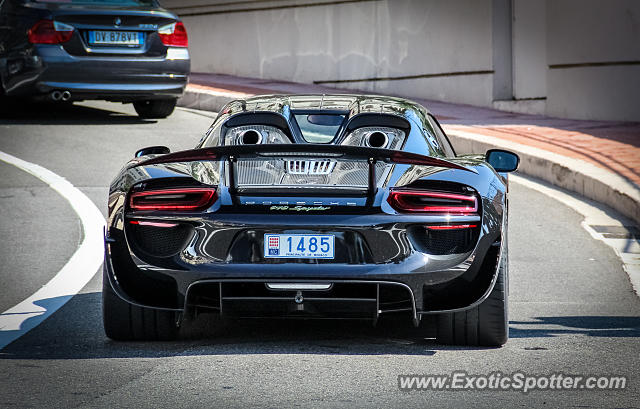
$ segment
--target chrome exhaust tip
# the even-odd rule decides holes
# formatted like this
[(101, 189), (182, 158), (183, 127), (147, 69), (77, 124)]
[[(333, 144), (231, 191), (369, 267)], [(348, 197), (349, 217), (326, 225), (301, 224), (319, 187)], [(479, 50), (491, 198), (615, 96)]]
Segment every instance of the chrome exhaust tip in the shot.
[(375, 131), (368, 134), (365, 138), (365, 142), (366, 146), (374, 148), (386, 148), (389, 143), (389, 138), (387, 134), (379, 131)]
[(67, 90), (66, 90), (62, 92), (61, 95), (60, 99), (63, 101), (69, 101), (71, 98), (71, 92)]
[(53, 101), (59, 101), (62, 97), (62, 92), (57, 90), (56, 90), (52, 92), (51, 92), (50, 96)]

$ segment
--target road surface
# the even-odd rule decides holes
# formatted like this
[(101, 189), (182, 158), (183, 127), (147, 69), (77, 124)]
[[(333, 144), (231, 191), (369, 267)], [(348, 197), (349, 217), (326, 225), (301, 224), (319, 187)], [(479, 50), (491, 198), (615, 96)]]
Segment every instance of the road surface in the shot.
[[(511, 187), (510, 250), (510, 340), (502, 349), (444, 347), (428, 339), (417, 339), (391, 323), (375, 329), (367, 323), (308, 321), (246, 321), (220, 324), (204, 315), (184, 327), (184, 338), (176, 342), (116, 343), (104, 337), (101, 320), (101, 274), (97, 273), (77, 295), (40, 325), (0, 351), (0, 407), (143, 407), (418, 407), (640, 407), (638, 352), (640, 348), (640, 302), (613, 250), (591, 236), (580, 225), (582, 217), (572, 209), (536, 191), (514, 183)], [(0, 116), (0, 151), (42, 166), (72, 182), (105, 213), (108, 186), (113, 176), (139, 147), (164, 144), (174, 150), (193, 148), (213, 118), (213, 114), (179, 109), (167, 120), (141, 121), (129, 106), (95, 102), (54, 109), (46, 106), (18, 106)], [(0, 311), (6, 310), (35, 292), (58, 272), (82, 240), (82, 227), (68, 202), (38, 179), (13, 166), (0, 162)], [(494, 372), (540, 375), (556, 373), (584, 375), (616, 375), (629, 377), (626, 390), (517, 391), (401, 391), (398, 387), (398, 374), (449, 374), (455, 370), (484, 376)]]

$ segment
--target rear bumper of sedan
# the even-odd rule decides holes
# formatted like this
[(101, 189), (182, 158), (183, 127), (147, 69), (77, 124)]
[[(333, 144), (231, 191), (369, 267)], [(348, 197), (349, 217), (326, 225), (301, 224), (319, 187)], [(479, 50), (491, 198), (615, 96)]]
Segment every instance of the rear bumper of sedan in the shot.
[(21, 63), (13, 62), (14, 66), (20, 67), (5, 84), (7, 96), (24, 96), (47, 98), (55, 91), (69, 91), (71, 100), (97, 99), (126, 102), (144, 99), (154, 99), (177, 98), (182, 95), (187, 84), (190, 70), (190, 62), (188, 50), (183, 48), (169, 48), (165, 56), (159, 57), (93, 55), (91, 56), (74, 56), (67, 53), (61, 45), (36, 45), (34, 56), (26, 57)]

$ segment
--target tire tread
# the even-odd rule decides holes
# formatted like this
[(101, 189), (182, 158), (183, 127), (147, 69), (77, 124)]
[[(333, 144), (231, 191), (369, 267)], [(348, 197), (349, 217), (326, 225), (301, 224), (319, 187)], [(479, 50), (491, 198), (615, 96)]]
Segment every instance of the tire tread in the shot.
[(178, 334), (174, 312), (142, 307), (131, 304), (120, 298), (114, 291), (104, 270), (102, 295), (103, 307), (103, 323), (106, 336), (114, 340), (123, 341), (141, 341), (168, 340), (175, 339)]
[(508, 282), (508, 256), (504, 254), (501, 260), (497, 278), (494, 288), (487, 299), (475, 308), (459, 312), (441, 314), (437, 316), (437, 339), (441, 344), (479, 346), (502, 346), (508, 339), (508, 292), (506, 286)]

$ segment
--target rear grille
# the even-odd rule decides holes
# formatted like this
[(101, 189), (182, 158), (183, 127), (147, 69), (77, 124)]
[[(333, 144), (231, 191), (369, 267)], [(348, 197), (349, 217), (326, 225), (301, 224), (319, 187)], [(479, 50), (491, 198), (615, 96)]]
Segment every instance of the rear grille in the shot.
[[(338, 162), (326, 160), (259, 160), (238, 160), (236, 165), (237, 177), (237, 186), (241, 188), (246, 186), (283, 187), (298, 187), (302, 185), (313, 187), (321, 187), (334, 189), (338, 186), (364, 188), (368, 187), (368, 164), (364, 162)], [(382, 161), (375, 164), (376, 172), (376, 185), (380, 185), (384, 179), (388, 165)]]
[(416, 226), (409, 229), (409, 234), (413, 239), (414, 243), (418, 248), (426, 253), (434, 255), (441, 255), (460, 254), (469, 252), (473, 249), (478, 238), (479, 228), (464, 228), (448, 230), (430, 230), (422, 226)]
[(136, 246), (149, 255), (157, 257), (168, 257), (177, 253), (185, 247), (192, 234), (192, 229), (189, 225), (180, 224), (173, 227), (159, 227), (144, 225), (129, 225)]
[(296, 160), (290, 160), (286, 162), (287, 164), (287, 173), (291, 174), (304, 175), (308, 174), (311, 175), (327, 175), (331, 173), (337, 162), (327, 161)]

